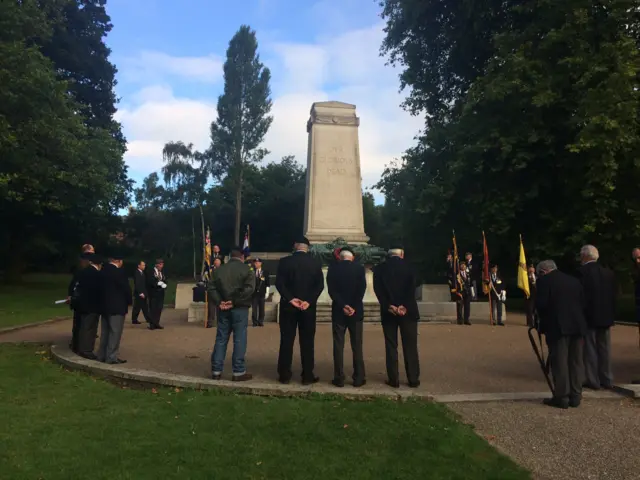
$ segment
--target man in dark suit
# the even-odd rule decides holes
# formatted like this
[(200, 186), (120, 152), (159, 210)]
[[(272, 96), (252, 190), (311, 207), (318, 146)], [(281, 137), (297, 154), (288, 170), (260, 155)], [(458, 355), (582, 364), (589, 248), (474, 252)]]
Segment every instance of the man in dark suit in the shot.
[(253, 267), (255, 278), (255, 290), (252, 297), (252, 322), (254, 327), (264, 327), (265, 307), (265, 301), (269, 294), (270, 285), (269, 272), (263, 269), (262, 259), (258, 258), (254, 258)]
[(147, 289), (149, 296), (150, 320), (150, 325), (147, 327), (151, 330), (161, 329), (165, 328), (160, 325), (160, 321), (164, 303), (165, 291), (167, 287), (166, 278), (163, 271), (164, 263), (163, 259), (157, 259), (154, 269), (151, 271), (147, 277)]
[(498, 270), (498, 265), (492, 265), (489, 277), (489, 282), (491, 301), (492, 315), (498, 326), (505, 326), (502, 320), (503, 306), (503, 299), (505, 294), (504, 285)]
[(109, 258), (109, 262), (102, 268), (103, 286), (102, 292), (103, 314), (101, 322), (101, 328), (100, 343), (97, 357), (99, 361), (109, 364), (121, 364), (127, 362), (118, 357), (120, 343), (124, 327), (125, 317), (128, 312), (128, 308), (132, 303), (131, 289), (125, 272), (122, 268), (124, 258), (120, 255), (112, 254)]
[(146, 264), (144, 261), (140, 261), (134, 274), (134, 295), (132, 317), (132, 324), (140, 324), (138, 317), (141, 310), (145, 321), (150, 324), (150, 318), (148, 302), (147, 279), (145, 273)]
[(408, 381), (410, 387), (415, 388), (420, 385), (419, 377), (420, 373), (418, 347), (417, 343), (419, 314), (418, 307), (415, 297), (416, 285), (415, 273), (404, 259), (404, 249), (400, 246), (393, 246), (389, 252), (389, 259), (374, 268), (374, 290), (380, 304), (382, 325), (385, 340), (386, 364), (388, 380), (387, 384), (395, 388), (399, 387), (398, 356), (398, 328), (401, 334), (406, 373)]
[(597, 248), (591, 245), (584, 245), (580, 252), (581, 264), (580, 275), (585, 297), (586, 317), (588, 328), (584, 348), (585, 386), (592, 389), (607, 388), (612, 388), (610, 327), (614, 325), (616, 292), (615, 279), (613, 272), (598, 263), (599, 255)]
[(344, 352), (345, 332), (349, 331), (350, 340), (353, 357), (353, 387), (359, 387), (365, 384), (365, 370), (363, 354), (363, 327), (364, 309), (363, 300), (366, 290), (366, 280), (364, 267), (354, 260), (354, 252), (347, 247), (343, 247), (339, 254), (340, 261), (329, 266), (327, 277), (328, 292), (332, 300), (332, 322), (333, 344), (334, 376), (332, 382), (335, 386), (343, 387), (345, 378), (343, 360)]
[(582, 395), (583, 359), (583, 340), (588, 328), (584, 313), (585, 302), (583, 289), (579, 280), (557, 270), (555, 262), (551, 260), (546, 260), (539, 263), (537, 268), (538, 274), (536, 306), (540, 321), (539, 332), (545, 335), (549, 351), (549, 357), (554, 383), (554, 397), (544, 400), (544, 404), (558, 408), (579, 407)]
[(475, 302), (478, 298), (478, 285), (482, 285), (482, 265), (477, 262), (473, 257), (472, 253), (468, 252), (465, 255), (465, 260), (467, 269), (467, 273), (470, 279), (471, 289), (471, 296), (470, 300)]
[(88, 256), (95, 253), (93, 245), (86, 244), (82, 246), (78, 269), (74, 273), (68, 287), (67, 305), (68, 303), (73, 312), (72, 337), (70, 345), (71, 350), (75, 353), (78, 353), (79, 336), (81, 316), (73, 307), (72, 297), (74, 300), (78, 294), (77, 289), (78, 279), (79, 273), (89, 265)]
[(221, 252), (219, 245), (213, 245), (212, 249), (211, 262), (212, 266), (215, 260), (218, 259), (220, 260), (220, 265), (224, 264), (224, 258)]
[(537, 279), (534, 266), (530, 265), (528, 268), (528, 274), (529, 290), (530, 294), (529, 298), (526, 298), (525, 301), (527, 321), (527, 326), (530, 327), (534, 325), (534, 318), (536, 295)]
[(459, 270), (458, 279), (456, 279), (458, 293), (457, 300), (457, 323), (460, 324), (471, 325), (470, 318), (470, 305), (472, 297), (472, 289), (471, 278), (467, 269), (467, 265), (463, 260), (459, 264)]
[(100, 317), (103, 312), (102, 295), (102, 276), (100, 271), (102, 267), (102, 260), (97, 254), (86, 254), (86, 258), (89, 264), (79, 274), (77, 279), (76, 296), (72, 304), (75, 311), (79, 313), (80, 317), (80, 322), (78, 334), (78, 345), (77, 354), (85, 358), (93, 360), (97, 359), (96, 355), (93, 353)]
[(289, 383), (292, 376), (291, 369), (294, 343), (297, 329), (300, 336), (299, 340), (302, 368), (302, 382), (305, 386), (315, 383), (320, 379), (314, 375), (314, 349), (316, 325), (316, 307), (317, 301), (324, 288), (324, 280), (321, 262), (308, 254), (309, 246), (309, 241), (303, 237), (294, 244), (295, 253), (280, 260), (278, 267), (276, 279), (276, 287), (281, 296), (279, 309), (280, 343), (278, 366), (279, 381), (284, 384)]

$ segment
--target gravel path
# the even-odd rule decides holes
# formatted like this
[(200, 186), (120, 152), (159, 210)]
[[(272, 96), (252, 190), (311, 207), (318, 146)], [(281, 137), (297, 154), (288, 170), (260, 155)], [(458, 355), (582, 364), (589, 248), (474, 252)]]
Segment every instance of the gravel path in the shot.
[(559, 410), (546, 407), (539, 403), (512, 402), (463, 404), (449, 404), (450, 408), (461, 414), (466, 421), (476, 426), (476, 432), (534, 473), (536, 479), (553, 480), (591, 479), (598, 480), (631, 480), (640, 478), (640, 456), (637, 449), (640, 444), (640, 403), (629, 399), (614, 400), (585, 400), (579, 409)]

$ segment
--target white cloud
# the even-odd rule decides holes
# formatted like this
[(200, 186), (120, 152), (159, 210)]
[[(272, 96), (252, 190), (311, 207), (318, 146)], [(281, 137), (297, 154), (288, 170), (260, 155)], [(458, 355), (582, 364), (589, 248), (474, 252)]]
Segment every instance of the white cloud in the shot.
[[(423, 119), (413, 117), (399, 107), (404, 97), (398, 91), (397, 71), (385, 64), (385, 60), (377, 55), (383, 37), (382, 24), (376, 25), (325, 38), (310, 44), (274, 42), (260, 44), (263, 61), (272, 70), (274, 100), (273, 111), (274, 121), (265, 141), (265, 146), (272, 152), (266, 161), (276, 161), (285, 155), (293, 154), (301, 164), (306, 165), (307, 136), (306, 125), (312, 103), (317, 101), (336, 100), (356, 104), (357, 112), (361, 119), (360, 136), (361, 165), (364, 187), (377, 183), (385, 166), (414, 144), (414, 137), (424, 125)], [(216, 114), (214, 101), (207, 99), (189, 99), (176, 97), (169, 86), (169, 77), (179, 70), (181, 75), (198, 79), (206, 78), (215, 71), (216, 57), (182, 59), (146, 52), (137, 57), (145, 69), (154, 64), (154, 71), (163, 75), (130, 98), (132, 102), (117, 113), (130, 142), (126, 160), (133, 170), (145, 175), (162, 166), (161, 149), (168, 140), (181, 140), (187, 143), (191, 142), (199, 149), (207, 148), (209, 140), (209, 126)]]
[(213, 83), (218, 82), (223, 76), (223, 62), (220, 56), (210, 55), (202, 57), (188, 57), (172, 56), (164, 53), (152, 51), (141, 51), (135, 56), (125, 58), (119, 62), (120, 70), (124, 80), (132, 82), (155, 82), (168, 77), (184, 78), (194, 81)]
[(208, 102), (175, 97), (168, 88), (160, 86), (151, 86), (138, 93), (134, 98), (138, 102), (132, 105), (125, 105), (116, 113), (116, 119), (122, 123), (128, 142), (128, 150), (126, 154), (126, 160), (132, 171), (139, 174), (147, 174), (162, 167), (162, 149), (168, 141), (182, 141), (186, 143), (193, 143), (196, 149), (206, 149), (209, 143), (209, 125), (216, 116), (215, 104)]

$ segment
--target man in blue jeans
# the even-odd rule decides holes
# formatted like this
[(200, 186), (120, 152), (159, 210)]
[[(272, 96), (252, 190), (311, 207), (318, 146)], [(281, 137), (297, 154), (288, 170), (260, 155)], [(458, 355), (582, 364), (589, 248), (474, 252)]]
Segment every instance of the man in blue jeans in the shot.
[(246, 372), (245, 363), (245, 356), (247, 345), (248, 314), (252, 301), (255, 285), (255, 276), (249, 266), (244, 263), (244, 256), (240, 247), (234, 247), (231, 252), (231, 258), (229, 262), (221, 266), (214, 271), (213, 278), (209, 285), (209, 292), (211, 300), (219, 309), (217, 331), (214, 349), (211, 357), (212, 369), (212, 379), (217, 380), (221, 379), (228, 343), (232, 332), (234, 346), (232, 360), (232, 381), (244, 381), (252, 379), (252, 375)]

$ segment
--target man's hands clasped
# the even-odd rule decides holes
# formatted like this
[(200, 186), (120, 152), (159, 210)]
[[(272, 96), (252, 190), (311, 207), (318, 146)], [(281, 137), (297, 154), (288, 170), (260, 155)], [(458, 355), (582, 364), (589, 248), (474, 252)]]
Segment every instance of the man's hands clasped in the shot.
[(297, 298), (293, 298), (289, 303), (296, 308), (302, 311), (303, 311), (307, 310), (310, 306), (309, 302), (303, 301)]
[(219, 308), (224, 311), (225, 311), (229, 310), (233, 308), (233, 302), (231, 301), (225, 301), (220, 303)]
[(398, 306), (391, 305), (388, 310), (392, 315), (397, 316), (405, 316), (407, 312), (407, 311), (406, 307), (402, 305)]

